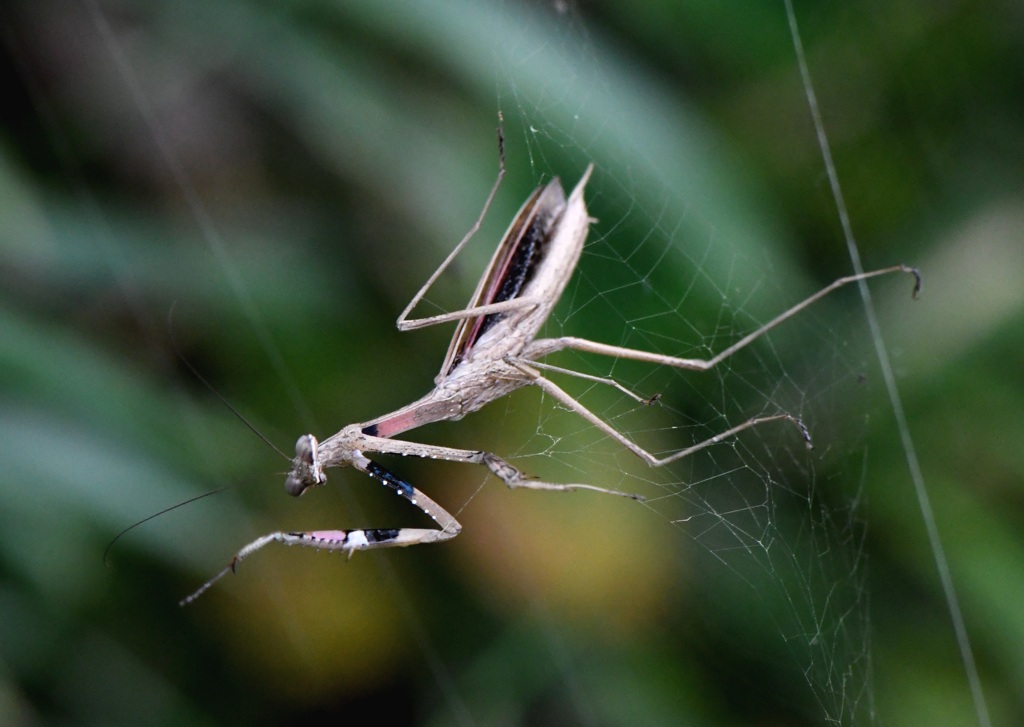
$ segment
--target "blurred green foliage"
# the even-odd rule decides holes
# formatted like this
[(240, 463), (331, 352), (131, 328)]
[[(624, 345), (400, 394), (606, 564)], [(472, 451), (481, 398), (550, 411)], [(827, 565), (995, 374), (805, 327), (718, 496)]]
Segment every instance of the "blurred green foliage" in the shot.
[[(280, 491), (287, 463), (257, 440), (189, 370), (176, 350), (286, 454), (297, 435), (369, 419), (423, 394), (440, 362), (449, 330), (397, 334), (394, 316), (476, 217), (498, 166), (493, 128), (503, 113), (509, 173), (480, 237), (430, 302), (448, 310), (464, 302), (505, 223), (535, 184), (556, 173), (569, 185), (594, 160), (591, 243), (552, 330), (683, 355), (704, 355), (850, 269), (780, 3), (218, 2), (9, 0), (0, 12), (6, 94), (0, 143), (0, 717), (2, 725), (289, 724), (362, 715), (410, 724), (974, 724), (976, 709), (856, 292), (822, 304), (723, 371), (702, 377), (568, 358), (562, 362), (666, 395), (658, 412), (622, 408), (608, 392), (586, 392), (596, 409), (651, 448), (673, 449), (770, 405), (797, 411), (810, 422), (819, 449), (806, 455), (786, 432), (758, 433), (665, 473), (648, 472), (529, 391), (458, 424), (437, 424), (411, 436), (518, 456), (532, 472), (643, 490), (646, 508), (597, 497), (508, 493), (477, 473), (436, 463), (394, 463), (462, 518), (465, 534), (448, 546), (339, 558), (268, 550), (186, 610), (175, 604), (253, 536), (279, 529), (411, 524), (417, 518), (349, 472), (332, 473), (330, 487), (292, 503)], [(911, 305), (905, 280), (872, 286), (994, 723), (1009, 724), (1024, 710), (1024, 461), (1021, 454), (1024, 342), (1024, 62), (1018, 6), (906, 1), (797, 4), (797, 20), (866, 268), (909, 262), (925, 271), (925, 296)], [(223, 485), (241, 485), (143, 524), (102, 554), (119, 530), (162, 509)]]

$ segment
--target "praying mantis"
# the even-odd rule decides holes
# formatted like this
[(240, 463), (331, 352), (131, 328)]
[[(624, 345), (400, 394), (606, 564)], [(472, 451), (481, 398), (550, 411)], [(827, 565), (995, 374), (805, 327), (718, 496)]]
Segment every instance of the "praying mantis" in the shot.
[(429, 423), (459, 419), (525, 386), (535, 386), (655, 468), (694, 454), (754, 426), (780, 420), (793, 424), (809, 448), (811, 440), (805, 425), (796, 417), (786, 412), (752, 418), (706, 440), (658, 458), (600, 418), (543, 374), (548, 368), (607, 384), (642, 403), (651, 403), (612, 379), (571, 372), (541, 363), (541, 359), (565, 349), (696, 371), (708, 371), (829, 293), (856, 281), (899, 272), (914, 276), (913, 298), (918, 296), (922, 281), (916, 268), (899, 265), (838, 279), (709, 359), (680, 358), (573, 337), (537, 338), (576, 268), (592, 220), (587, 211), (583, 193), (595, 167), (591, 163), (567, 197), (557, 176), (535, 190), (523, 205), (502, 238), (468, 305), (463, 310), (417, 319), (409, 318), (413, 310), (478, 230), (497, 192), (505, 172), (503, 146), (499, 129), (500, 171), (477, 221), (400, 314), (396, 324), (403, 331), (457, 321), (456, 330), (433, 388), (422, 398), (373, 420), (348, 425), (321, 442), (310, 433), (299, 437), (284, 489), (295, 497), (326, 483), (326, 467), (354, 467), (412, 503), (432, 519), (437, 528), (380, 528), (268, 533), (243, 547), (225, 568), (180, 602), (189, 605), (251, 554), (273, 542), (344, 552), (350, 556), (356, 551), (440, 542), (455, 538), (463, 528), (454, 516), (425, 493), (369, 458), (368, 454), (415, 456), (484, 466), (509, 487), (556, 491), (588, 490), (640, 500), (641, 496), (582, 483), (553, 483), (533, 478), (491, 452), (422, 444), (394, 437)]

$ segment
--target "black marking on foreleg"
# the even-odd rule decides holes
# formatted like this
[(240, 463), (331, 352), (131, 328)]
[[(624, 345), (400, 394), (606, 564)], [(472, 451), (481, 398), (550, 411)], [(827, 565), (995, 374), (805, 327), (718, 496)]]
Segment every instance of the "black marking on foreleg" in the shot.
[(366, 473), (386, 486), (392, 489), (400, 495), (410, 500), (414, 501), (414, 495), (415, 489), (412, 485), (372, 460), (368, 460), (365, 469)]
[(364, 531), (368, 542), (386, 542), (394, 540), (398, 537), (401, 531), (400, 529), (372, 529)]
[(372, 477), (402, 496), (441, 526), (439, 530), (426, 530), (401, 528), (393, 540), (386, 541), (398, 545), (409, 545), (428, 542), (437, 542), (455, 537), (461, 530), (461, 526), (451, 514), (427, 495), (379, 464), (365, 457), (362, 452), (355, 451), (352, 460), (353, 466)]

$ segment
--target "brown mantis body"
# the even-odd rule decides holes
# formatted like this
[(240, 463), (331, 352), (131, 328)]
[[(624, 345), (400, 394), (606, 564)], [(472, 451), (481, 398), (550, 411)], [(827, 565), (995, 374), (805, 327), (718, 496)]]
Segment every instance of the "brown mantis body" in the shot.
[(508, 486), (560, 491), (586, 489), (638, 499), (642, 497), (585, 484), (557, 484), (534, 479), (490, 452), (435, 446), (395, 439), (397, 435), (429, 423), (460, 418), (520, 388), (534, 384), (653, 466), (662, 466), (717, 443), (755, 425), (778, 420), (793, 422), (809, 447), (811, 439), (800, 420), (788, 413), (753, 418), (709, 439), (659, 459), (610, 426), (542, 374), (545, 367), (613, 386), (640, 402), (651, 403), (610, 379), (593, 377), (541, 364), (538, 360), (564, 348), (698, 371), (708, 370), (828, 293), (858, 280), (896, 272), (911, 273), (915, 278), (914, 297), (921, 286), (918, 271), (902, 265), (842, 278), (788, 310), (710, 359), (685, 359), (604, 344), (574, 337), (536, 338), (557, 303), (578, 262), (591, 221), (584, 200), (584, 190), (594, 167), (590, 164), (567, 199), (557, 177), (537, 189), (525, 203), (502, 240), (466, 309), (423, 319), (408, 320), (410, 312), (474, 234), (493, 198), (504, 172), (504, 166), (475, 225), (410, 302), (397, 321), (401, 331), (453, 321), (459, 323), (433, 389), (418, 401), (367, 422), (348, 425), (321, 443), (312, 435), (300, 436), (285, 488), (292, 496), (326, 483), (325, 467), (352, 466), (386, 485), (421, 509), (437, 523), (438, 528), (359, 529), (269, 533), (242, 548), (226, 568), (181, 602), (191, 603), (247, 556), (273, 541), (344, 552), (445, 541), (458, 535), (462, 528), (455, 517), (428, 496), (367, 457), (367, 452), (422, 457), (484, 465)]

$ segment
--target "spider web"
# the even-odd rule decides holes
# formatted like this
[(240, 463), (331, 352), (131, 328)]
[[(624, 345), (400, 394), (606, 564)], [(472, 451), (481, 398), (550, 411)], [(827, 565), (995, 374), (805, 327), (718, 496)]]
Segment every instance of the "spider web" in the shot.
[[(847, 347), (844, 337), (865, 341), (865, 332), (840, 316), (838, 329), (809, 315), (718, 367), (705, 385), (692, 384), (693, 373), (670, 371), (641, 374), (628, 361), (589, 370), (582, 360), (576, 365), (591, 374), (607, 375), (640, 391), (657, 391), (672, 423), (660, 424), (657, 414), (599, 406), (604, 419), (636, 441), (659, 441), (658, 456), (699, 443), (749, 417), (795, 411), (827, 439), (825, 451), (811, 455), (796, 451), (794, 432), (756, 430), (656, 473), (638, 471), (627, 453), (618, 453), (610, 466), (600, 446), (607, 439), (589, 427), (570, 436), (566, 418), (542, 415), (536, 425), (537, 459), (564, 461), (573, 476), (605, 482), (613, 471), (617, 490), (642, 490), (641, 482), (661, 491), (648, 504), (698, 547), (689, 556), (710, 586), (690, 585), (697, 597), (735, 615), (732, 646), (754, 644), (764, 632), (777, 633), (778, 645), (765, 647), (772, 670), (802, 673), (822, 722), (844, 724), (875, 720), (865, 552), (865, 524), (860, 521), (864, 484), (870, 470), (864, 427), (878, 394), (862, 399), (869, 373), (885, 380), (945, 587), (980, 724), (989, 721), (975, 666), (877, 322), (863, 285), (862, 294), (882, 368), (871, 364), (863, 348)], [(605, 236), (598, 227), (569, 296), (568, 313), (552, 324), (557, 336), (578, 325), (599, 341), (615, 334), (617, 345), (675, 355), (709, 358), (771, 316), (762, 305), (777, 306), (787, 286), (806, 287), (780, 248), (773, 228), (748, 201), (734, 201), (725, 212), (707, 200), (716, 195), (744, 194), (746, 190), (691, 186), (709, 164), (704, 153), (715, 145), (681, 108), (666, 110), (651, 98), (635, 93), (623, 104), (622, 87), (596, 56), (582, 52), (568, 36), (564, 46), (524, 53), (539, 65), (557, 68), (552, 85), (521, 92), (512, 73), (508, 83), (533, 165), (548, 168), (547, 148), (593, 150), (608, 188), (596, 183), (591, 200), (592, 215), (615, 221)], [(808, 98), (855, 270), (863, 271), (828, 148), (791, 7), (786, 8), (800, 65), (798, 78)], [(658, 111), (678, 125), (667, 138), (620, 137)], [(648, 175), (677, 194), (685, 203), (645, 188)], [(608, 214), (597, 208), (604, 193), (628, 204)], [(642, 528), (620, 538), (628, 543), (651, 535)], [(863, 424), (846, 428), (834, 419), (845, 415)], [(681, 168), (691, 175), (690, 185), (672, 175)], [(703, 314), (711, 333), (694, 323)], [(583, 124), (588, 115), (609, 123)]]
[[(489, 128), (502, 113), (508, 175), (479, 235), (424, 303), (426, 314), (460, 308), (516, 206), (534, 186), (556, 174), (570, 188), (589, 162), (596, 166), (586, 194), (593, 222), (581, 263), (544, 332), (689, 358), (708, 358), (848, 270), (839, 222), (805, 263), (766, 188), (734, 160), (736, 142), (723, 138), (670, 72), (634, 67), (613, 39), (614, 16), (562, 6), (424, 4), (414, 12), (377, 2), (325, 10), (310, 3), (282, 12), (254, 3), (101, 5), (90, 1), (68, 16), (20, 7), (12, 16), (44, 18), (59, 61), (45, 67), (67, 86), (24, 70), (59, 171), (78, 197), (74, 207), (47, 208), (51, 247), (27, 251), (21, 265), (82, 306), (49, 300), (39, 308), (85, 328), (91, 345), (61, 347), (87, 371), (71, 386), (81, 407), (57, 422), (30, 416), (9, 427), (13, 453), (56, 438), (69, 445), (41, 476), (30, 457), (10, 457), (18, 479), (61, 483), (63, 499), (89, 503), (62, 516), (101, 539), (118, 527), (225, 481), (258, 482), (146, 525), (114, 578), (167, 584), (128, 593), (65, 673), (64, 687), (112, 665), (154, 705), (280, 720), (346, 713), (358, 699), (422, 723), (649, 724), (767, 722), (873, 724), (879, 715), (869, 561), (872, 492), (894, 471), (877, 452), (893, 435), (892, 410), (857, 289), (840, 290), (706, 374), (566, 351), (546, 362), (617, 381), (656, 404), (643, 406), (609, 387), (555, 372), (549, 376), (609, 424), (657, 456), (703, 441), (751, 417), (787, 412), (802, 417), (816, 444), (811, 452), (789, 423), (766, 423), (666, 467), (652, 469), (576, 415), (528, 389), (463, 420), (409, 432), (410, 440), (491, 450), (545, 480), (585, 483), (643, 494), (643, 505), (592, 495), (507, 492), (474, 468), (390, 460), (390, 465), (455, 512), (466, 528), (454, 545), (356, 557), (340, 574), (337, 561), (294, 551), (264, 554), (210, 594), (215, 616), (190, 613), (137, 627), (147, 638), (130, 640), (118, 620), (171, 603), (251, 537), (276, 529), (412, 525), (416, 516), (377, 498), (350, 472), (331, 473), (331, 488), (283, 509), (277, 474), (287, 464), (255, 449), (247, 434), (174, 358), (176, 346), (275, 443), (377, 416), (422, 395), (441, 360), (449, 329), (395, 335), (392, 319), (474, 218), (497, 168), (497, 151)], [(53, 513), (18, 500), (7, 546), (19, 577), (89, 610), (89, 588), (60, 578), (59, 559), (26, 548)], [(820, 155), (801, 97), (809, 87), (792, 58), (775, 72), (803, 140), (785, 140), (802, 154)], [(233, 662), (210, 677), (235, 702), (217, 707), (185, 678), (200, 652), (229, 653)], [(897, 276), (871, 282), (883, 312), (909, 308), (911, 281)], [(768, 43), (792, 47), (782, 6), (765, 18)], [(54, 552), (80, 552), (84, 534), (55, 534)], [(817, 177), (804, 191), (830, 210), (836, 201)], [(31, 66), (38, 51), (13, 34), (6, 43)], [(32, 600), (12, 590), (9, 610), (29, 619)], [(120, 404), (109, 414), (86, 403), (97, 390)], [(873, 254), (874, 267), (906, 262), (900, 250)], [(106, 358), (137, 363), (144, 351), (141, 382)], [(249, 705), (239, 704), (253, 679), (269, 688)], [(194, 620), (180, 646), (165, 643), (186, 617)], [(42, 339), (29, 324), (17, 331), (26, 351)], [(97, 418), (118, 423), (117, 436), (94, 433)], [(403, 709), (413, 669), (418, 707)], [(117, 190), (135, 175), (143, 180), (134, 196)], [(59, 115), (68, 108), (86, 116), (68, 127)], [(173, 346), (162, 318), (174, 303)]]
[[(528, 417), (521, 430), (501, 440), (532, 470), (561, 481), (591, 482), (648, 496), (646, 507), (671, 527), (659, 529), (640, 519), (628, 529), (604, 506), (599, 524), (575, 531), (563, 526), (551, 549), (569, 549), (607, 533), (615, 547), (637, 555), (665, 578), (687, 571), (686, 600), (716, 604), (714, 615), (704, 611), (698, 620), (722, 649), (742, 652), (753, 682), (789, 671), (800, 674), (810, 695), (789, 695), (806, 703), (822, 722), (843, 724), (868, 723), (873, 715), (870, 632), (863, 523), (859, 509), (868, 464), (863, 446), (865, 410), (852, 401), (870, 387), (863, 380), (871, 366), (866, 349), (843, 350), (851, 338), (865, 337), (847, 317), (835, 330), (814, 310), (708, 373), (678, 371), (624, 360), (602, 361), (581, 353), (558, 363), (591, 375), (612, 377), (642, 396), (660, 394), (657, 406), (643, 407), (598, 384), (564, 382), (581, 401), (622, 433), (661, 456), (703, 441), (751, 417), (790, 411), (809, 422), (820, 450), (807, 453), (795, 428), (779, 423), (766, 424), (668, 467), (652, 470), (578, 417), (547, 402), (530, 415), (522, 403), (502, 415)], [(508, 41), (520, 57), (551, 71), (548, 83), (526, 88), (517, 82), (524, 69), (518, 64), (499, 83), (509, 149), (524, 145), (531, 169), (541, 176), (553, 167), (577, 169), (591, 157), (598, 168), (587, 199), (595, 221), (585, 255), (546, 335), (575, 335), (636, 349), (707, 359), (800, 299), (791, 290), (814, 291), (784, 254), (778, 232), (746, 190), (710, 183), (700, 171), (718, 168), (709, 157), (717, 143), (682, 106), (665, 110), (656, 92), (621, 99), (622, 87), (589, 39), (576, 36), (572, 24), (559, 41), (527, 32)], [(628, 132), (648, 113), (664, 113), (675, 125), (671, 134), (649, 139), (631, 138)], [(622, 583), (636, 562), (609, 563), (608, 584)], [(849, 428), (834, 419), (846, 416), (862, 422)], [(530, 598), (550, 602), (553, 597), (531, 593)], [(848, 290), (845, 307), (857, 304)]]
[[(805, 453), (796, 430), (772, 423), (663, 469), (652, 470), (571, 413), (546, 403), (535, 413), (533, 437), (518, 448), (511, 442), (528, 469), (562, 481), (592, 482), (648, 496), (646, 507), (672, 528), (661, 528), (640, 520), (627, 529), (613, 512), (602, 506), (600, 524), (574, 532), (550, 547), (570, 549), (611, 529), (615, 547), (633, 553), (667, 579), (686, 571), (685, 600), (719, 604), (721, 619), (705, 615), (697, 619), (730, 650), (749, 651), (755, 675), (765, 663), (802, 672), (824, 719), (843, 723), (870, 712), (867, 595), (863, 589), (862, 530), (849, 501), (858, 491), (818, 496), (819, 457)], [(757, 302), (761, 288), (777, 288), (771, 256), (733, 249), (725, 240), (736, 233), (701, 219), (699, 206), (688, 204), (681, 212), (666, 198), (645, 207), (641, 182), (608, 192), (642, 165), (628, 151), (618, 160), (595, 159), (603, 177), (593, 183), (591, 208), (598, 219), (578, 274), (548, 335), (575, 335), (637, 349), (690, 357), (709, 357), (770, 316)], [(856, 385), (856, 362), (826, 355), (824, 380), (808, 382), (798, 359), (781, 355), (774, 338), (706, 374), (673, 371), (626, 361), (601, 361), (585, 355), (565, 356), (558, 363), (589, 374), (611, 376), (642, 396), (661, 395), (656, 406), (642, 407), (598, 386), (557, 379), (611, 425), (660, 457), (703, 441), (753, 416), (792, 411), (817, 422), (833, 386)], [(816, 351), (837, 351), (836, 340), (808, 322), (795, 323)], [(533, 127), (556, 138), (558, 125), (539, 122), (537, 109), (513, 91), (512, 96)], [(622, 560), (609, 566), (606, 583), (615, 584), (637, 564)], [(629, 209), (604, 212), (600, 203), (609, 195), (629, 200)], [(779, 642), (758, 655), (764, 632)], [(744, 623), (744, 631), (727, 635), (728, 623)], [(665, 549), (672, 557), (657, 557), (651, 549)], [(749, 280), (750, 269), (760, 271), (759, 279)], [(562, 146), (572, 147), (571, 133)]]

